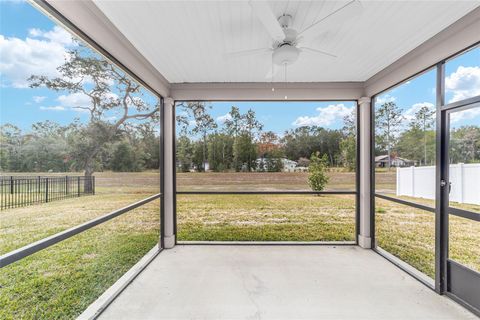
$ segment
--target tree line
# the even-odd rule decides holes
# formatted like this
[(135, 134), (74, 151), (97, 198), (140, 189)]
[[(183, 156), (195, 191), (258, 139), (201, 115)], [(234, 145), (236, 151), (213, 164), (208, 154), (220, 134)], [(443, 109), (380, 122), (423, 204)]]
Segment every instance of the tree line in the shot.
[[(410, 120), (406, 119), (401, 110), (394, 101), (384, 103), (375, 109), (375, 155), (388, 155), (387, 166), (391, 167), (391, 162), (394, 158), (399, 157), (413, 161), (415, 165), (434, 165), (436, 156), (436, 145), (435, 112), (426, 105), (422, 106), (418, 109)], [(480, 126), (465, 125), (450, 130), (449, 157), (451, 163), (469, 163), (480, 162)]]
[(177, 154), (177, 170), (185, 172), (192, 170), (203, 171), (208, 167), (209, 170), (220, 172), (225, 171), (281, 171), (283, 166), (282, 159), (297, 161), (299, 166), (307, 167), (313, 154), (317, 153), (321, 156), (325, 155), (328, 166), (345, 167), (354, 171), (356, 160), (356, 123), (354, 111), (344, 119), (345, 126), (340, 129), (330, 129), (317, 126), (305, 126), (288, 130), (281, 136), (274, 132), (263, 130), (264, 124), (257, 119), (255, 111), (250, 108), (243, 114), (237, 106), (232, 106), (222, 123), (217, 123), (209, 113), (211, 106), (203, 102), (185, 102), (178, 105), (176, 150)]
[[(61, 125), (52, 121), (33, 123), (31, 130), (24, 132), (14, 124), (5, 124), (0, 127), (0, 171), (15, 172), (72, 172), (85, 171), (85, 151), (88, 147), (88, 139), (85, 135), (86, 131), (93, 130), (88, 124), (83, 124), (77, 121), (67, 125)], [(108, 170), (124, 172), (129, 172), (147, 170), (158, 170), (160, 163), (160, 150), (158, 126), (148, 122), (131, 125), (126, 125), (117, 131), (114, 137), (110, 138), (108, 142), (103, 145), (91, 165), (92, 171), (103, 171)], [(102, 135), (98, 135), (99, 140)]]

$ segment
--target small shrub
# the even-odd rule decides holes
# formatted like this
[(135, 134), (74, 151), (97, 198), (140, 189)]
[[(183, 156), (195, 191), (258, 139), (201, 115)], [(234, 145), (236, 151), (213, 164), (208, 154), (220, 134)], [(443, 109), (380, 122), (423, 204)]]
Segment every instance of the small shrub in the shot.
[(325, 187), (328, 182), (329, 178), (326, 174), (328, 163), (327, 158), (325, 154), (321, 157), (319, 156), (319, 152), (313, 153), (310, 159), (309, 170), (309, 174), (308, 181), (311, 188), (315, 191), (323, 191)]

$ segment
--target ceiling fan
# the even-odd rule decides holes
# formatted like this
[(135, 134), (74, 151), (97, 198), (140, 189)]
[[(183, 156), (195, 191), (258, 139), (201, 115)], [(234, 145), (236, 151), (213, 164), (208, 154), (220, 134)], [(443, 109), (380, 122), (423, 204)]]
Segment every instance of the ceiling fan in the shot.
[(362, 7), (358, 0), (350, 0), (340, 7), (327, 15), (321, 18), (302, 30), (298, 31), (292, 28), (293, 17), (286, 13), (277, 18), (271, 8), (266, 1), (256, 1), (250, 0), (249, 4), (253, 12), (261, 22), (273, 41), (272, 46), (258, 49), (233, 52), (226, 55), (229, 57), (236, 57), (268, 53), (272, 53), (272, 72), (271, 76), (273, 77), (273, 65), (284, 66), (290, 65), (297, 61), (301, 52), (307, 52), (333, 58), (338, 57), (334, 54), (313, 48), (304, 45), (311, 43), (319, 36), (333, 29), (344, 21), (353, 17), (361, 13)]

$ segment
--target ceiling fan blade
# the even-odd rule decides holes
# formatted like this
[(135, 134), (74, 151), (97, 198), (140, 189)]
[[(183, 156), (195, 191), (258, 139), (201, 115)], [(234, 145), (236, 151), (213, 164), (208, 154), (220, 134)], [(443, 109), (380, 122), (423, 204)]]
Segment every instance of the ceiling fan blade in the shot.
[(335, 58), (339, 57), (331, 53), (320, 50), (315, 49), (306, 47), (301, 47), (298, 49), (301, 49), (303, 51), (309, 52), (311, 53), (320, 54), (331, 57), (331, 58)]
[(325, 33), (329, 30), (335, 29), (339, 26), (345, 21), (349, 20), (361, 14), (363, 10), (363, 8), (359, 0), (352, 0), (327, 15), (316, 21), (312, 24), (301, 31), (299, 34), (302, 38), (304, 42), (309, 43), (311, 42), (321, 34)]
[(240, 51), (228, 52), (224, 54), (225, 58), (234, 58), (238, 57), (251, 56), (272, 52), (271, 51), (273, 50), (270, 48), (260, 48), (258, 49), (242, 50)]
[(227, 58), (231, 58), (247, 56), (254, 55), (262, 54), (271, 52), (273, 50), (270, 48), (257, 48), (259, 49), (254, 49), (238, 51), (225, 53), (224, 56)]
[(250, 0), (249, 4), (252, 10), (257, 17), (266, 29), (271, 38), (277, 41), (282, 41), (285, 37), (283, 30), (273, 12), (271, 8), (266, 1), (258, 1)]

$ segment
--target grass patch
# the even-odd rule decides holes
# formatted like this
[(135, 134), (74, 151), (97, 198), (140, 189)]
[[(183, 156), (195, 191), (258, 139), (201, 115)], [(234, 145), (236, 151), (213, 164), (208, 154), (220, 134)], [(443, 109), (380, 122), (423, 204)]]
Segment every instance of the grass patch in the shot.
[[(1, 269), (0, 278), (0, 319), (70, 319), (76, 317), (152, 248), (158, 243), (160, 226), (159, 209), (159, 201), (156, 200), (121, 216)], [(159, 177), (158, 172), (138, 173), (101, 173), (97, 175), (97, 195), (56, 201), (49, 203), (0, 211), (0, 254), (5, 253), (110, 212), (159, 192)]]
[(178, 240), (203, 241), (345, 241), (355, 241), (355, 195), (324, 195), (320, 196), (310, 195), (178, 195), (177, 200)]
[(77, 316), (153, 247), (159, 242), (159, 202), (152, 202), (106, 223), (93, 228), (87, 231), (15, 263), (3, 268), (0, 277), (0, 319), (69, 319)]
[[(376, 208), (376, 239), (379, 246), (432, 278), (435, 278), (435, 217), (434, 213), (418, 209), (408, 206), (377, 198), (375, 202)], [(449, 254), (451, 258), (475, 270), (480, 271), (480, 226), (477, 222), (450, 215), (450, 229)], [(426, 202), (415, 198), (416, 202), (425, 203)]]

